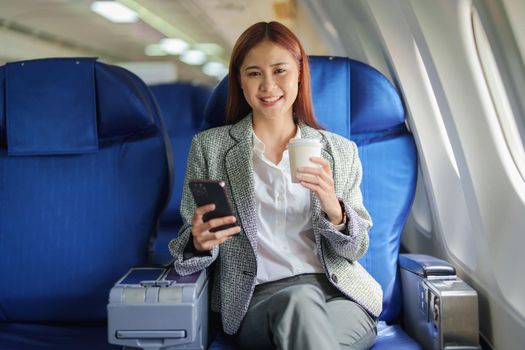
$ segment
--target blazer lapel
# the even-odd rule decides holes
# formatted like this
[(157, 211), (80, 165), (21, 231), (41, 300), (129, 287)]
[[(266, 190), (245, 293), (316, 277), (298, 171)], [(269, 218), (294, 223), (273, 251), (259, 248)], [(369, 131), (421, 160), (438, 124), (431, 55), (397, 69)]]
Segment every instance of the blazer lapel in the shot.
[(255, 253), (257, 250), (257, 230), (255, 202), (253, 168), (252, 159), (252, 117), (247, 117), (233, 125), (230, 131), (230, 136), (236, 141), (235, 145), (228, 150), (226, 154), (226, 169), (233, 201), (239, 216), (241, 226), (245, 233)]

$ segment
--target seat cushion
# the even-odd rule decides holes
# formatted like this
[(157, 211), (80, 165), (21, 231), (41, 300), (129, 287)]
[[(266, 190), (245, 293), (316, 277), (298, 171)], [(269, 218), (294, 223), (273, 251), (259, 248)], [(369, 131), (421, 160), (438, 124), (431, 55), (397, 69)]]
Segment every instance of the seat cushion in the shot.
[(240, 349), (236, 345), (233, 339), (233, 337), (221, 332), (218, 332), (214, 337), (212, 342), (208, 348), (208, 350), (236, 350)]
[[(420, 350), (423, 348), (405, 333), (399, 325), (388, 325), (383, 321), (378, 322), (378, 332), (376, 341), (371, 350)], [(219, 333), (215, 335), (213, 342), (207, 350), (237, 350), (240, 349), (236, 346), (232, 336), (225, 335), (224, 333)]]
[(371, 349), (374, 350), (397, 350), (395, 349), (404, 350), (421, 350), (422, 348), (417, 342), (410, 337), (403, 331), (399, 325), (387, 325), (385, 322), (381, 321), (378, 324), (378, 331), (377, 338), (375, 343)]
[(94, 350), (119, 349), (119, 347), (108, 344), (107, 339), (107, 327), (106, 323), (101, 323), (78, 326), (64, 326), (11, 323), (0, 323), (0, 348), (5, 349), (28, 350), (38, 349), (45, 350)]

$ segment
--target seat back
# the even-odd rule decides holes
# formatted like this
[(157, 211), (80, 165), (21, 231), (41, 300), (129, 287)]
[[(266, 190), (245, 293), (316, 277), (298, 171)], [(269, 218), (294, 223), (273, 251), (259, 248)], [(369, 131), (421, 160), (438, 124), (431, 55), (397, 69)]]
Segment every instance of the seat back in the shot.
[(359, 260), (381, 285), (384, 293), (383, 310), (380, 319), (391, 322), (398, 318), (402, 308), (401, 281), (398, 266), (398, 256), (402, 230), (414, 199), (417, 176), (417, 152), (413, 138), (406, 128), (404, 109), (396, 90), (380, 72), (361, 62), (351, 61), (352, 138), (358, 145), (360, 158), (363, 166), (363, 175), (361, 187), (364, 203), (373, 219), (374, 225), (370, 232), (370, 244), (367, 253)]
[(149, 86), (159, 105), (172, 146), (173, 163), (175, 168), (173, 175), (173, 189), (169, 203), (162, 215), (156, 243), (155, 254), (156, 260), (162, 262), (169, 261), (171, 257), (167, 248), (169, 240), (173, 239), (182, 225), (182, 219), (180, 215), (180, 204), (187, 158), (193, 136), (200, 130), (204, 117), (204, 108), (211, 93), (211, 87), (189, 83), (172, 83)]
[[(357, 143), (363, 168), (363, 177), (361, 187), (364, 203), (375, 223), (370, 232), (370, 245), (367, 253), (359, 260), (381, 285), (384, 293), (383, 311), (379, 319), (391, 321), (398, 318), (401, 308), (400, 279), (397, 264), (401, 232), (412, 203), (415, 191), (417, 163), (415, 144), (404, 123), (405, 117), (403, 106), (396, 90), (382, 74), (368, 65), (348, 58), (311, 56), (309, 60), (310, 64), (314, 110), (320, 124), (326, 129), (351, 139)], [(225, 104), (227, 93), (227, 77), (214, 90), (206, 108), (204, 125), (206, 128), (223, 125), (225, 120)]]
[(105, 320), (108, 293), (115, 281), (131, 267), (146, 263), (149, 240), (155, 231), (159, 215), (168, 198), (170, 179), (166, 133), (163, 128), (158, 109), (149, 90), (138, 77), (119, 67), (103, 64), (87, 58), (44, 59), (10, 63), (0, 68), (0, 324), (42, 322)]

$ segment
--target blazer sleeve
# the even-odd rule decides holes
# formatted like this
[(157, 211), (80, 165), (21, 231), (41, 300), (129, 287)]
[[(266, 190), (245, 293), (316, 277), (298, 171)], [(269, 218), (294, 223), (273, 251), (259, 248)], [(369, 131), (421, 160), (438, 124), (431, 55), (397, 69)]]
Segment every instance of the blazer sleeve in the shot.
[(177, 272), (182, 275), (187, 275), (204, 269), (210, 266), (218, 256), (219, 250), (218, 246), (214, 247), (208, 254), (196, 254), (193, 248), (193, 241), (191, 232), (192, 226), (192, 218), (196, 207), (191, 194), (188, 184), (191, 179), (203, 179), (207, 178), (206, 160), (199, 136), (200, 134), (193, 137), (188, 158), (184, 182), (184, 186), (182, 196), (180, 208), (183, 224), (179, 232), (177, 237), (169, 242), (169, 250), (174, 258), (174, 267)]
[[(343, 189), (342, 194), (338, 199), (343, 206), (346, 213), (347, 219), (346, 229), (342, 232), (337, 230), (335, 226), (322, 214), (318, 224), (322, 236), (327, 239), (331, 246), (337, 254), (351, 261), (356, 261), (362, 257), (367, 251), (369, 243), (368, 231), (372, 226), (372, 222), (369, 214), (363, 204), (362, 195), (360, 188), (362, 173), (362, 168), (358, 153), (357, 145), (351, 141), (351, 153), (350, 168), (342, 166), (340, 172), (345, 172), (340, 177), (346, 179)], [(344, 157), (336, 157), (336, 160), (343, 161)], [(342, 179), (335, 179), (336, 182)]]

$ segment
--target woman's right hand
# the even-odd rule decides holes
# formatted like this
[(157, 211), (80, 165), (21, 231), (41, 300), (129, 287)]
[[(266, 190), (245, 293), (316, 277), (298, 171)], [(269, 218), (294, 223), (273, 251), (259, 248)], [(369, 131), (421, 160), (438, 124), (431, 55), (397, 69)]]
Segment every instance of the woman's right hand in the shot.
[(231, 236), (240, 232), (240, 227), (236, 226), (223, 230), (215, 232), (210, 232), (210, 229), (224, 225), (231, 224), (236, 222), (236, 216), (229, 216), (212, 219), (206, 222), (203, 221), (203, 216), (207, 213), (212, 211), (216, 208), (214, 204), (209, 204), (196, 208), (192, 220), (192, 229), (193, 243), (196, 250), (201, 252), (208, 251), (217, 245), (231, 238)]

